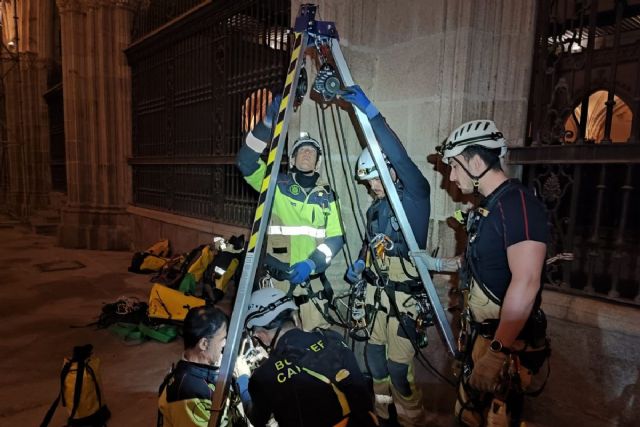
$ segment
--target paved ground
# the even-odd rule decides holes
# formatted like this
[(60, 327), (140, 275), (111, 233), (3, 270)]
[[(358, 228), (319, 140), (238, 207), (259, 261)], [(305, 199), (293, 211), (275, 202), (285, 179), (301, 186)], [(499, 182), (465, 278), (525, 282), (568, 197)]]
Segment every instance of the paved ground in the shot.
[[(58, 377), (63, 357), (69, 353), (74, 345), (92, 343), (102, 360), (105, 394), (113, 415), (110, 427), (155, 426), (157, 387), (171, 363), (179, 358), (182, 342), (178, 341), (168, 344), (149, 342), (139, 345), (128, 345), (105, 330), (70, 327), (88, 323), (98, 315), (103, 303), (112, 302), (122, 295), (139, 297), (145, 301), (150, 287), (147, 277), (127, 273), (130, 253), (72, 250), (55, 247), (53, 238), (34, 235), (19, 227), (4, 227), (0, 220), (0, 337), (0, 426), (37, 426), (58, 391)], [(543, 396), (528, 401), (527, 424), (533, 426), (635, 426), (640, 406), (640, 388), (638, 380), (640, 361), (640, 340), (637, 335), (626, 335), (550, 318), (551, 337), (554, 347), (551, 378)], [(419, 367), (417, 377), (425, 392), (425, 405), (434, 415), (434, 425), (455, 426), (449, 414), (454, 398), (453, 389)], [(450, 372), (449, 362), (435, 333), (425, 354), (441, 372)], [(55, 261), (79, 261), (85, 268), (43, 273), (35, 265)], [(64, 425), (64, 410), (59, 410), (52, 426)]]

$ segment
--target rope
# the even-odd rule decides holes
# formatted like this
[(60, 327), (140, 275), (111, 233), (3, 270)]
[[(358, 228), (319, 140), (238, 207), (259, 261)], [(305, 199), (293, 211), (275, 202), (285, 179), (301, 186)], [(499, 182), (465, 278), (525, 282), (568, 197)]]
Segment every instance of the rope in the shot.
[[(360, 214), (360, 220), (363, 224), (362, 229), (366, 226), (367, 221), (362, 213), (362, 205), (360, 202), (360, 196), (358, 196), (358, 192), (354, 190), (352, 193), (349, 189), (349, 196), (351, 203), (351, 208), (355, 222), (358, 227), (358, 231), (361, 240), (364, 240), (364, 234), (360, 227), (356, 213)], [(345, 153), (348, 153), (347, 146), (347, 140), (344, 134), (344, 128), (342, 125), (342, 120), (339, 109), (336, 114), (338, 117), (338, 124), (340, 128), (340, 133), (342, 137), (337, 139), (343, 146), (338, 145), (338, 149), (340, 150), (340, 161), (346, 161), (350, 171), (354, 171), (355, 167), (349, 161), (349, 155), (343, 155), (343, 148)], [(351, 182), (355, 189), (356, 184), (351, 177), (347, 177), (344, 181)], [(357, 210), (354, 206), (353, 201), (355, 195)], [(333, 117), (333, 109), (331, 113)], [(335, 125), (335, 118), (334, 120), (334, 127)]]
[[(328, 141), (326, 141), (326, 120), (324, 120), (324, 109), (323, 112), (322, 128), (320, 125), (320, 108), (317, 102), (315, 103), (316, 115), (321, 143), (323, 151), (325, 154), (325, 163), (324, 161), (325, 172), (331, 188), (336, 181), (334, 171), (330, 161), (331, 153)], [(344, 234), (345, 246), (345, 251), (342, 252), (348, 265), (352, 265), (352, 258), (349, 246), (347, 242), (346, 234)], [(342, 211), (339, 200), (336, 196), (336, 205), (340, 223), (343, 231), (345, 230), (344, 222), (341, 213)]]
[[(334, 113), (334, 109), (331, 107), (331, 112), (333, 125), (336, 132), (336, 138), (341, 160), (341, 164), (343, 172), (353, 214), (354, 214), (354, 221), (358, 229), (359, 235), (362, 241), (364, 238), (363, 228), (365, 227), (366, 221), (363, 214), (357, 190), (355, 188), (356, 184), (351, 173), (348, 171), (354, 171), (355, 167), (350, 164), (348, 154), (347, 146), (339, 110)], [(354, 195), (357, 203), (357, 210), (353, 203)], [(359, 215), (359, 218), (362, 224), (358, 221), (358, 216), (356, 216), (356, 211)], [(338, 126), (336, 124), (336, 115), (338, 118)], [(340, 135), (337, 133), (339, 126), (340, 131)], [(350, 185), (354, 187), (353, 191), (351, 190)], [(345, 169), (345, 161), (347, 165)]]

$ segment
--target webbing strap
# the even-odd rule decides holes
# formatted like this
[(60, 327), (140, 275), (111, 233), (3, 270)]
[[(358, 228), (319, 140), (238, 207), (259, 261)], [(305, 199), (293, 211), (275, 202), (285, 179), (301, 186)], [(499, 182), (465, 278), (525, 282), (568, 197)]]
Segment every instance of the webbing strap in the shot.
[[(467, 249), (465, 253), (465, 260), (470, 270), (471, 275), (479, 286), (491, 301), (501, 306), (502, 301), (494, 296), (489, 290), (487, 286), (481, 280), (474, 262), (474, 258), (476, 254), (476, 248), (473, 244), (474, 239), (470, 238), (467, 244)], [(513, 187), (513, 180), (508, 180), (504, 185), (492, 194), (488, 196), (480, 206), (490, 212), (495, 206), (499, 200), (500, 196)], [(470, 235), (479, 235), (484, 221), (485, 215), (474, 213), (481, 216), (477, 219), (477, 225), (475, 230), (468, 230)]]
[(77, 361), (76, 373), (76, 377), (74, 389), (73, 404), (71, 412), (68, 419), (71, 421), (75, 415), (79, 404), (82, 390), (83, 379), (84, 375), (85, 367), (85, 360), (83, 359)]
[(343, 416), (347, 416), (350, 412), (350, 407), (347, 400), (346, 395), (341, 391), (338, 388), (334, 383), (325, 376), (317, 372), (312, 370), (305, 367), (301, 367), (305, 372), (317, 379), (331, 386), (333, 390), (336, 395), (341, 407)]
[(168, 316), (168, 320), (170, 320), (172, 319), (172, 315), (168, 308), (164, 302), (158, 290), (156, 289), (157, 298), (160, 303), (162, 308), (164, 309)]
[(338, 423), (333, 426), (334, 427), (347, 427), (349, 423), (349, 417), (345, 417)]
[(60, 391), (58, 395), (54, 400), (41, 423), (40, 427), (47, 427), (49, 424), (59, 404), (60, 400), (62, 400), (64, 406), (64, 396), (63, 392), (64, 388), (64, 382), (67, 375), (70, 370), (71, 363), (70, 361), (65, 363), (61, 372), (60, 381), (61, 386)]
[(98, 408), (101, 408), (102, 406), (101, 393), (99, 384), (97, 378), (93, 369), (88, 363), (86, 366), (86, 370), (91, 377), (94, 383), (95, 387), (96, 394), (98, 402)]

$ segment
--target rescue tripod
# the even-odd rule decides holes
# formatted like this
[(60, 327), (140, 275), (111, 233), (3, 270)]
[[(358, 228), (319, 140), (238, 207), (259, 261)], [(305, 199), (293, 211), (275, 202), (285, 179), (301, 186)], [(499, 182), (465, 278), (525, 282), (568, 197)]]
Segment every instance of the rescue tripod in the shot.
[[(241, 277), (237, 289), (236, 299), (229, 326), (228, 336), (213, 397), (209, 427), (216, 427), (223, 412), (235, 363), (242, 337), (248, 305), (260, 259), (276, 187), (276, 180), (291, 116), (298, 98), (306, 92), (306, 75), (303, 70), (307, 48), (315, 49), (318, 57), (323, 59), (318, 71), (323, 98), (333, 97), (340, 91), (340, 80), (344, 86), (352, 86), (354, 82), (339, 45), (339, 40), (335, 23), (315, 20), (317, 5), (303, 4), (295, 21), (293, 47), (278, 113), (268, 151), (265, 174), (262, 183)], [(391, 206), (395, 214), (432, 308), (436, 325), (447, 348), (451, 355), (456, 355), (456, 343), (449, 323), (429, 274), (429, 266), (434, 266), (435, 261), (426, 251), (420, 250), (383, 157), (380, 147), (365, 113), (354, 109), (358, 122), (365, 137)], [(335, 67), (327, 60), (330, 55)], [(332, 73), (332, 67), (337, 73)]]

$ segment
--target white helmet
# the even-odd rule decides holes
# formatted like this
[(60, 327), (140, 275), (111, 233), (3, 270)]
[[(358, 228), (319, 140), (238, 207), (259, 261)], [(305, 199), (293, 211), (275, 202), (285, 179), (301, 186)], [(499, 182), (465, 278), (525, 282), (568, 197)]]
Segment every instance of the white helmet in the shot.
[(356, 178), (363, 181), (370, 180), (379, 177), (379, 175), (369, 150), (366, 147), (361, 153), (358, 159), (356, 169)]
[(287, 296), (282, 290), (275, 288), (267, 287), (258, 290), (252, 293), (249, 304), (245, 324), (246, 328), (251, 329), (257, 326), (262, 327), (269, 325), (279, 314), (288, 309), (298, 310), (297, 305), (293, 302), (292, 298)]
[[(364, 148), (358, 159), (356, 167), (356, 179), (362, 181), (366, 181), (380, 177), (370, 152), (368, 148)], [(383, 152), (383, 157), (387, 165), (390, 166), (390, 164)]]
[(489, 149), (500, 149), (499, 157), (503, 157), (507, 150), (506, 140), (504, 139), (503, 135), (497, 128), (493, 120), (475, 120), (464, 123), (452, 132), (445, 143), (438, 148), (444, 163), (449, 164), (449, 159), (458, 155), (464, 151), (467, 147), (477, 145), (485, 147)]
[(316, 149), (317, 153), (317, 158), (315, 167), (315, 171), (319, 170), (322, 160), (322, 150), (320, 145), (318, 141), (313, 138), (311, 138), (307, 132), (301, 132), (300, 137), (296, 140), (292, 146), (290, 151), (289, 162), (289, 168), (293, 168), (294, 164), (294, 160), (296, 155), (297, 150), (301, 147), (305, 145), (309, 145)]

